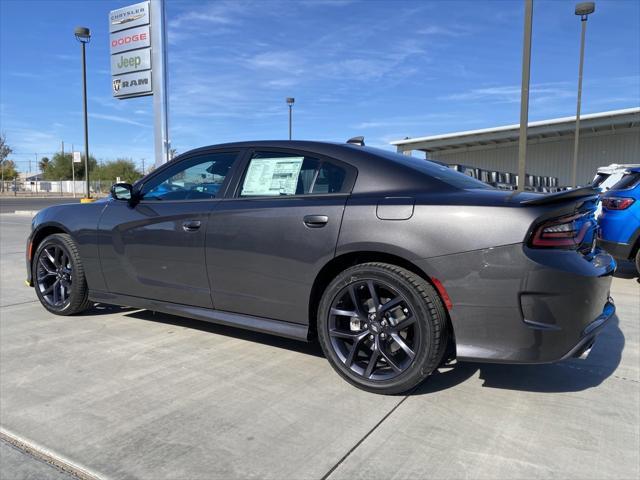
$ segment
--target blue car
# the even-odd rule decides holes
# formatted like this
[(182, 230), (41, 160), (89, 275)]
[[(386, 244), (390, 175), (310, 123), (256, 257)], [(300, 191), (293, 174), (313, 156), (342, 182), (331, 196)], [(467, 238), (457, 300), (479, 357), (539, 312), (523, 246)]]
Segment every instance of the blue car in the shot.
[(617, 259), (626, 260), (635, 260), (636, 267), (640, 273), (640, 166), (627, 169), (622, 178), (607, 191), (602, 197), (602, 214), (599, 219), (600, 228), (599, 245)]

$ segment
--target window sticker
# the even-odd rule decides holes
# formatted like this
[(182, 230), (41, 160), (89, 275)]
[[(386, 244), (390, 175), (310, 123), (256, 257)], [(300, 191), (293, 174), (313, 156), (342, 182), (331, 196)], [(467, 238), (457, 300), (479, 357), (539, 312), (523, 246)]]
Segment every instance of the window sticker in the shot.
[(243, 196), (294, 195), (296, 191), (298, 180), (304, 157), (284, 157), (280, 158), (255, 158), (251, 160), (244, 182), (242, 193)]

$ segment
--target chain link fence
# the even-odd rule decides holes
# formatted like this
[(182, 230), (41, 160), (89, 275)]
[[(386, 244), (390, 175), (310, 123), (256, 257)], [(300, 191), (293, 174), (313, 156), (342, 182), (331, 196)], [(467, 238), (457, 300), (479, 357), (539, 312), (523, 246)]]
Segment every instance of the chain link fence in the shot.
[[(80, 198), (86, 195), (86, 183), (83, 181), (72, 181), (68, 180), (54, 181), (47, 180), (31, 181), (23, 181), (17, 180), (0, 182), (0, 194), (4, 196), (27, 196), (76, 197)], [(107, 195), (113, 182), (106, 182), (97, 180), (90, 182), (91, 195), (99, 197)]]

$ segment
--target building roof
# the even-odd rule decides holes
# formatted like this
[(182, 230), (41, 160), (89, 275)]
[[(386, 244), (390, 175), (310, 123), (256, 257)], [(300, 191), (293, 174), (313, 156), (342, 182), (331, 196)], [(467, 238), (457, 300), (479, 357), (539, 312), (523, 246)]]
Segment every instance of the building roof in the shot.
[[(399, 150), (420, 150), (430, 152), (456, 148), (486, 145), (492, 145), (517, 141), (519, 137), (519, 124), (504, 126), (414, 138), (393, 141), (391, 144), (397, 146)], [(580, 130), (595, 133), (601, 131), (626, 129), (640, 126), (640, 107), (582, 115), (580, 115)], [(572, 116), (533, 122), (528, 124), (528, 139), (532, 140), (556, 137), (570, 136), (574, 135), (576, 117)]]

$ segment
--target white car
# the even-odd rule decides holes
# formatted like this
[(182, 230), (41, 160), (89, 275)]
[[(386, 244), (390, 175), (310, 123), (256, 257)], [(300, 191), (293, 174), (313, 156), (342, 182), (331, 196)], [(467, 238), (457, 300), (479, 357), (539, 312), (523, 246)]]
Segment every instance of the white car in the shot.
[[(621, 179), (627, 169), (631, 167), (640, 167), (640, 164), (611, 164), (608, 166), (599, 167), (595, 176), (592, 182), (592, 187), (599, 187), (603, 193), (607, 191)], [(602, 210), (602, 206), (601, 202), (598, 202), (598, 206), (595, 214), (597, 219), (600, 215)]]

